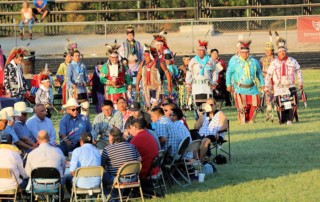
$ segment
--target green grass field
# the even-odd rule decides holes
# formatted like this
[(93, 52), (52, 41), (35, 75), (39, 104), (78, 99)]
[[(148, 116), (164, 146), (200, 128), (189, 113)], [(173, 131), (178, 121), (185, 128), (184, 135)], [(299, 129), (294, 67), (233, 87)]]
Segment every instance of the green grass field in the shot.
[[(164, 199), (154, 199), (154, 201), (246, 201), (320, 201), (320, 128), (319, 124), (320, 108), (320, 80), (318, 77), (319, 70), (303, 70), (305, 91), (308, 96), (308, 107), (304, 108), (302, 102), (299, 112), (300, 123), (295, 123), (291, 126), (283, 125), (280, 126), (276, 121), (273, 123), (264, 121), (264, 114), (259, 113), (257, 117), (257, 123), (248, 125), (238, 125), (236, 118), (236, 110), (233, 108), (222, 109), (230, 120), (232, 160), (224, 165), (215, 166), (219, 172), (210, 176), (206, 176), (204, 184), (195, 182), (186, 187), (174, 186), (170, 188), (168, 193)], [(191, 113), (188, 117), (189, 126), (193, 127), (194, 122)], [(55, 124), (58, 130), (58, 119), (56, 119)], [(92, 114), (90, 118), (92, 122), (94, 117)]]
[[(259, 113), (257, 117), (257, 123), (253, 124), (241, 125), (237, 124), (235, 108), (223, 109), (230, 121), (232, 160), (226, 164), (216, 166), (218, 171), (216, 175), (206, 176), (204, 183), (195, 182), (186, 187), (175, 186), (169, 189), (169, 192), (163, 200), (154, 199), (158, 201), (258, 201), (320, 201), (320, 132), (319, 119), (320, 113), (320, 80), (318, 77), (319, 70), (303, 70), (305, 91), (308, 96), (308, 106), (306, 109), (301, 102), (299, 113), (300, 123), (289, 126), (285, 125), (279, 125), (276, 120), (274, 123), (264, 121), (264, 114)], [(189, 125), (192, 127), (194, 122), (191, 116), (188, 120)]]

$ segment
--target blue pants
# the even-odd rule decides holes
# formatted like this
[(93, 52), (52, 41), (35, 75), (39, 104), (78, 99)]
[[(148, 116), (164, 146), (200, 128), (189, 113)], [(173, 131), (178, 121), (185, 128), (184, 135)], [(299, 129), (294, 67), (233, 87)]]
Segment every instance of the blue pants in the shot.
[[(32, 18), (32, 19), (28, 21), (29, 32), (30, 30), (31, 32), (34, 22), (34, 18)], [(21, 20), (20, 23), (20, 31), (22, 31), (24, 27), (25, 23), (24, 25), (24, 21)]]

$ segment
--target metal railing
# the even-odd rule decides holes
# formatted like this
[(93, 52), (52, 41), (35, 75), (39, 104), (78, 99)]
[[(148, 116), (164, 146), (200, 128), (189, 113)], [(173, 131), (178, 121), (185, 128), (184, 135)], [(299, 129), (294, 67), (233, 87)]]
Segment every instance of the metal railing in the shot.
[[(84, 55), (95, 56), (100, 56), (105, 55), (105, 43), (113, 43), (116, 38), (119, 43), (126, 39), (126, 26), (130, 24), (135, 27), (136, 39), (142, 43), (150, 43), (153, 39), (153, 34), (158, 32), (163, 28), (168, 32), (167, 39), (169, 47), (175, 52), (180, 55), (187, 54), (193, 54), (196, 50), (198, 39), (204, 39), (209, 41), (209, 48), (218, 48), (222, 53), (227, 54), (234, 53), (236, 44), (238, 40), (238, 34), (243, 34), (250, 37), (253, 41), (251, 48), (252, 52), (259, 53), (263, 52), (264, 43), (269, 40), (268, 30), (278, 31), (282, 37), (287, 38), (289, 51), (297, 52), (302, 51), (319, 51), (319, 45), (315, 44), (298, 44), (297, 39), (297, 20), (299, 16), (288, 16), (284, 17), (231, 18), (189, 20), (165, 20), (137, 21), (125, 22), (121, 21), (115, 22), (70, 22), (48, 23), (35, 24), (33, 30), (34, 40), (19, 40), (19, 26), (15, 23), (1, 25), (0, 33), (4, 30), (10, 30), (11, 34), (7, 37), (0, 37), (0, 43), (5, 53), (8, 53), (12, 47), (24, 45), (30, 43), (29, 47), (36, 51), (36, 55), (51, 55), (62, 54), (64, 51), (64, 46), (67, 38), (78, 43), (79, 48)], [(28, 34), (27, 27), (25, 27), (25, 36)], [(274, 43), (276, 39), (274, 36)]]

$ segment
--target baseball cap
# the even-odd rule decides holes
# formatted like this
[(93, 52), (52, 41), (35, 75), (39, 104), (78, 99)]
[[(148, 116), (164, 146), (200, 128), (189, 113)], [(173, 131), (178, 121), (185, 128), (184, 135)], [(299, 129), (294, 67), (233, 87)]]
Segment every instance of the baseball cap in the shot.
[(9, 134), (4, 133), (2, 134), (0, 133), (1, 144), (11, 144), (12, 142), (12, 136)]
[(134, 101), (134, 102), (131, 103), (129, 107), (129, 110), (132, 111), (139, 111), (141, 108), (141, 106), (139, 102)]

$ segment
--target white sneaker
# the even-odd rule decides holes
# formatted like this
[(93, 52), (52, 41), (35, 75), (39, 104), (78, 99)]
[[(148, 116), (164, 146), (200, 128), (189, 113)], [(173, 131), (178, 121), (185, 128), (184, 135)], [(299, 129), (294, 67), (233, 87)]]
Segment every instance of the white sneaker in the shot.
[(291, 121), (287, 121), (287, 125), (292, 125), (292, 122)]

